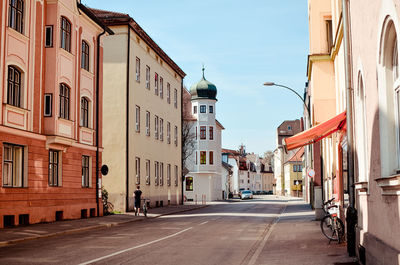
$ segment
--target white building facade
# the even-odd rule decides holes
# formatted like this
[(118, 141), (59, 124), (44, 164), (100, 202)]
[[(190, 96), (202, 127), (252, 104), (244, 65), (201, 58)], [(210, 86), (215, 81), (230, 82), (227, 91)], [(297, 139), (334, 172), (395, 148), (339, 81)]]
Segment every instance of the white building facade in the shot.
[(191, 112), (193, 119), (189, 121), (195, 137), (193, 148), (195, 149), (187, 161), (186, 167), (189, 171), (185, 177), (185, 181), (184, 194), (187, 201), (205, 202), (223, 199), (223, 194), (221, 174), (222, 172), (221, 147), (221, 133), (224, 128), (216, 119), (216, 95), (217, 91), (216, 86), (208, 81), (204, 77), (204, 68), (203, 71), (203, 77), (198, 83), (193, 85), (190, 90), (191, 98)]

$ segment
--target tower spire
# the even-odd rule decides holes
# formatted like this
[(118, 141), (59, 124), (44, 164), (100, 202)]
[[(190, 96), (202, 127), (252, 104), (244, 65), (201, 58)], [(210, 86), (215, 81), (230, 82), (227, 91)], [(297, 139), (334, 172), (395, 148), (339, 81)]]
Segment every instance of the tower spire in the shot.
[(203, 64), (202, 70), (203, 74), (203, 79), (205, 79), (204, 72), (205, 71), (204, 62)]

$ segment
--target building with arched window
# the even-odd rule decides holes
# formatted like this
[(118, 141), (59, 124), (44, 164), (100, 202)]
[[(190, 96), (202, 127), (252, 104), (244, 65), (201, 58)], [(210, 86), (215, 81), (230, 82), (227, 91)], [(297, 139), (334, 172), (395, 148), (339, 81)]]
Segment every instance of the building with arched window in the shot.
[(99, 35), (105, 29), (108, 35), (113, 32), (96, 19), (94, 15), (78, 1), (72, 0), (42, 1), (14, 0), (0, 1), (0, 59), (0, 85), (0, 102), (0, 192), (0, 228), (18, 225), (103, 215), (103, 211), (98, 187), (101, 182), (101, 176), (95, 168), (101, 166), (101, 131), (94, 121), (101, 121), (102, 116), (101, 107), (102, 80), (98, 73), (102, 66), (101, 63)]

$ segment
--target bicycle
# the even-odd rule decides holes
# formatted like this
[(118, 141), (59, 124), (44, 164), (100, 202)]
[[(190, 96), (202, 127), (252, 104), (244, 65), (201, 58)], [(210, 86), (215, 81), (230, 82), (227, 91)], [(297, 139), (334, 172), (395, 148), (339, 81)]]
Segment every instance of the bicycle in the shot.
[[(142, 211), (145, 217), (147, 217), (148, 208), (147, 203), (147, 202), (151, 201), (146, 199), (141, 199), (141, 201), (143, 201), (142, 207)], [(139, 209), (135, 208), (135, 215), (137, 215), (138, 210)]]
[(340, 244), (344, 235), (344, 225), (342, 221), (338, 216), (336, 212), (330, 212), (329, 210), (333, 208), (338, 208), (337, 204), (336, 206), (331, 204), (334, 199), (335, 198), (333, 198), (322, 204), (323, 210), (325, 212), (325, 216), (322, 219), (320, 225), (322, 233), (329, 239), (329, 245), (331, 241), (338, 241)]

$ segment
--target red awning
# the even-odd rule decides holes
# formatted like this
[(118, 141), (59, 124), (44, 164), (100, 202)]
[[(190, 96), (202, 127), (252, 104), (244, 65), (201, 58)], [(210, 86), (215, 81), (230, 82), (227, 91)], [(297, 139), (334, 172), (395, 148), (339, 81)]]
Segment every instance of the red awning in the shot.
[(346, 121), (346, 111), (331, 119), (320, 124), (307, 130), (297, 134), (291, 137), (284, 139), (284, 143), (287, 150), (291, 150), (297, 148), (317, 142), (322, 139), (332, 134), (337, 131), (345, 129)]

